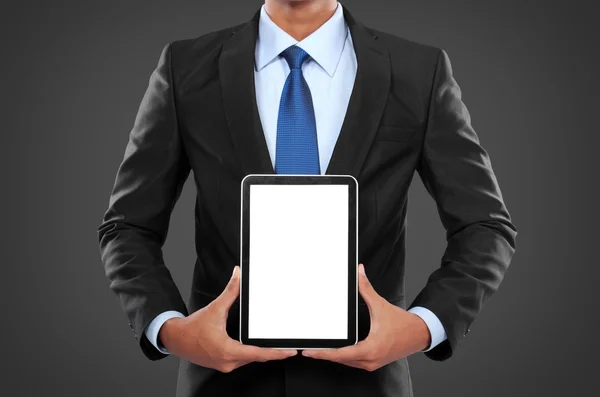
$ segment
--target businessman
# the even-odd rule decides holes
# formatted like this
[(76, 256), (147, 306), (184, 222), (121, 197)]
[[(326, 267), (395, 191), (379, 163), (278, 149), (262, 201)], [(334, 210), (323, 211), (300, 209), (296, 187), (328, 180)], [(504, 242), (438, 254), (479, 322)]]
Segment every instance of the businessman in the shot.
[[(421, 352), (433, 360), (446, 360), (453, 355), (488, 298), (498, 289), (515, 251), (516, 229), (506, 208), (488, 156), (473, 129), (446, 51), (365, 27), (335, 0), (267, 0), (248, 22), (191, 39), (173, 41), (164, 47), (140, 106), (104, 217), (98, 229), (100, 250), (110, 287), (118, 296), (143, 353), (153, 361), (171, 354), (181, 358), (176, 396), (258, 396), (262, 397), (305, 396), (413, 396), (407, 356)], [(290, 351), (240, 345), (238, 315), (227, 315), (239, 311), (240, 182), (246, 174), (351, 174), (359, 181), (359, 343), (341, 349)], [(415, 171), (436, 203), (448, 243), (440, 263), (406, 311), (404, 288), (407, 194)], [(196, 259), (189, 301), (185, 304), (164, 262), (162, 253), (171, 213), (191, 170), (196, 187), (195, 218)]]

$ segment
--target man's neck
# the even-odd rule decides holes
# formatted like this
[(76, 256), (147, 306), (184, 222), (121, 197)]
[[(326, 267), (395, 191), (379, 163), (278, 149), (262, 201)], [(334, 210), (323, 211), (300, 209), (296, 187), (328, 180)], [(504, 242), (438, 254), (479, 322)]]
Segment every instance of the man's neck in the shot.
[(334, 14), (337, 7), (337, 0), (265, 0), (265, 10), (273, 22), (297, 41), (301, 41), (315, 31), (329, 19)]

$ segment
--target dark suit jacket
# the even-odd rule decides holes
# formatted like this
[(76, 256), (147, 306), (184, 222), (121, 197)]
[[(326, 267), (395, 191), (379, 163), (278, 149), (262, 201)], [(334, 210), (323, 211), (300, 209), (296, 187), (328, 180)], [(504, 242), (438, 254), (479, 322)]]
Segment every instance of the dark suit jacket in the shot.
[[(259, 12), (247, 23), (166, 45), (141, 103), (102, 223), (98, 229), (101, 254), (110, 286), (119, 297), (134, 334), (146, 356), (153, 361), (166, 357), (151, 345), (142, 331), (162, 311), (177, 310), (187, 315), (205, 306), (222, 291), (240, 257), (240, 182), (247, 173), (274, 173), (257, 111), (253, 72), (254, 50)], [(436, 202), (439, 214), (447, 233), (447, 245), (441, 264), (409, 307), (419, 305), (430, 309), (440, 318), (449, 339), (425, 354), (433, 360), (447, 360), (457, 349), (486, 300), (498, 289), (515, 249), (516, 228), (511, 221), (487, 155), (470, 124), (470, 120), (445, 51), (364, 27), (345, 10), (358, 61), (357, 76), (346, 116), (326, 174), (351, 174), (359, 181), (359, 258), (377, 292), (395, 305), (405, 308), (404, 285), (407, 194), (415, 170)], [(249, 364), (226, 374), (181, 360), (176, 396), (312, 396), (411, 396), (413, 392), (406, 358), (370, 372), (325, 361), (298, 356), (282, 361)], [(191, 169), (197, 191), (195, 210), (195, 237), (197, 257), (193, 275), (192, 291), (186, 306), (163, 260), (161, 248), (167, 237), (170, 215)], [(367, 306), (359, 299), (359, 341), (367, 336), (370, 324)], [(238, 339), (238, 315), (229, 315), (227, 330), (231, 338)], [(231, 309), (235, 314), (239, 309), (237, 302)]]

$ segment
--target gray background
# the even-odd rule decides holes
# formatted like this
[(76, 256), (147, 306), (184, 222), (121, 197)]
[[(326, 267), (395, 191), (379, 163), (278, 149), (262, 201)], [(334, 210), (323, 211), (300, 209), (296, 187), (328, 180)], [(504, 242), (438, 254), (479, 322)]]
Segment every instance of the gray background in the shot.
[[(17, 9), (3, 5), (2, 21), (0, 171), (2, 175), (1, 350), (0, 395), (120, 396), (174, 396), (178, 360), (172, 357), (152, 363), (141, 354), (116, 297), (110, 292), (99, 255), (96, 229), (108, 204), (108, 197), (142, 96), (163, 47), (169, 41), (191, 37), (248, 20), (262, 1), (113, 1), (22, 1)], [(475, 128), (492, 161), (506, 204), (519, 230), (516, 255), (499, 292), (487, 304), (453, 358), (440, 364), (419, 354), (409, 357), (416, 396), (526, 396), (593, 395), (599, 384), (596, 373), (598, 294), (597, 215), (597, 168), (599, 93), (597, 28), (591, 2), (505, 1), (423, 1), (347, 0), (343, 3), (365, 24), (447, 50)], [(434, 205), (416, 176), (410, 194), (407, 270), (407, 298), (412, 300), (439, 261), (446, 242)], [(174, 212), (164, 257), (187, 301), (193, 264), (193, 202), (196, 194), (190, 179)]]

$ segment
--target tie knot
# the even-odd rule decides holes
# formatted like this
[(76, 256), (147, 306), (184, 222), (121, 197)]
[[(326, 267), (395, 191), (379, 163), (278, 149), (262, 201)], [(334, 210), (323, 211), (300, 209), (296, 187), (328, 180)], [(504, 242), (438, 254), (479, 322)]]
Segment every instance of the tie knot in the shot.
[(295, 45), (293, 45), (284, 50), (280, 55), (286, 60), (291, 70), (292, 69), (301, 69), (302, 64), (310, 57), (308, 53), (301, 48)]

